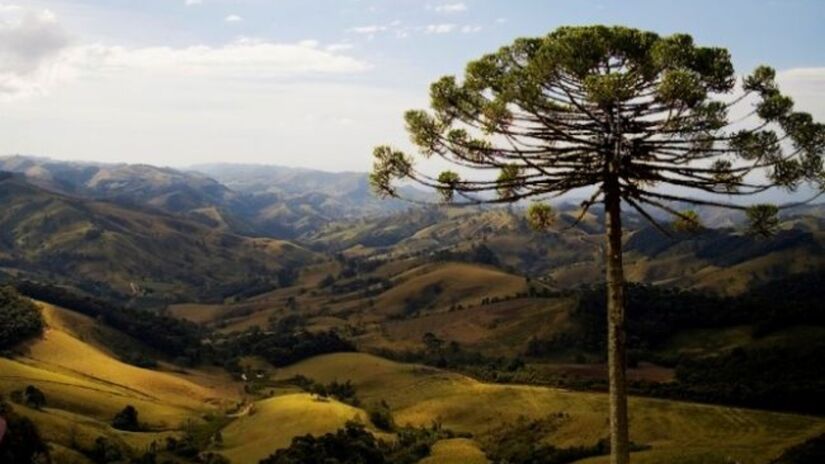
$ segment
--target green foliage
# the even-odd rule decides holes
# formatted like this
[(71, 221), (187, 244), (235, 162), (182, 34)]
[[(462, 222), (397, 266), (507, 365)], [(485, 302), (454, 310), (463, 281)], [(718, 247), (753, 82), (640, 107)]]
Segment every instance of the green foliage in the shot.
[(682, 233), (696, 233), (702, 230), (703, 228), (700, 217), (696, 211), (689, 210), (681, 212), (676, 218), (672, 224), (672, 227), (674, 231)]
[(770, 237), (777, 231), (779, 226), (778, 209), (776, 206), (768, 204), (760, 204), (748, 208), (746, 212), (749, 222), (749, 233), (756, 236), (763, 237)]
[(132, 405), (127, 405), (125, 408), (116, 414), (112, 421), (112, 427), (119, 430), (130, 431), (139, 431), (141, 428), (138, 417), (138, 412)]
[(453, 171), (444, 171), (438, 175), (438, 181), (439, 185), (438, 190), (444, 202), (448, 202), (452, 201), (457, 184), (460, 182), (460, 176)]
[[(674, 335), (685, 330), (719, 328), (748, 325), (754, 327), (753, 336), (760, 338), (793, 326), (825, 327), (825, 314), (821, 310), (821, 290), (825, 277), (821, 271), (777, 280), (751, 290), (736, 298), (725, 298), (697, 292), (634, 284), (627, 286), (627, 340), (633, 348), (632, 358), (671, 365), (676, 369), (676, 382), (656, 384), (643, 382), (630, 386), (636, 393), (678, 399), (820, 414), (825, 410), (825, 385), (816, 366), (825, 355), (825, 344), (806, 339), (785, 341), (782, 345), (748, 349), (739, 349), (710, 356), (693, 355), (663, 356), (662, 351)], [(570, 315), (574, 328), (559, 333), (548, 339), (533, 338), (527, 344), (526, 355), (537, 358), (556, 355), (575, 349), (598, 358), (606, 346), (605, 294), (602, 288), (584, 288), (579, 290), (579, 303)], [(602, 382), (570, 382), (563, 379), (550, 379), (552, 383), (573, 388), (602, 389), (607, 386)]]
[(784, 346), (767, 348), (737, 349), (717, 356), (681, 359), (676, 366), (676, 383), (652, 387), (650, 391), (664, 396), (708, 402), (820, 414), (825, 413), (825, 382), (818, 373), (825, 351), (825, 342), (808, 345)]
[(256, 326), (243, 332), (224, 336), (216, 336), (214, 342), (215, 355), (220, 359), (227, 360), (235, 359), (241, 356), (260, 356), (274, 366), (280, 367), (292, 364), (304, 359), (326, 353), (355, 351), (354, 345), (343, 338), (335, 331), (311, 332), (305, 330), (301, 316), (296, 316), (283, 319), (270, 326), (271, 331), (265, 332)]
[(380, 430), (387, 432), (392, 432), (395, 428), (395, 423), (390, 409), (386, 402), (382, 401), (379, 403), (370, 405), (367, 409), (368, 416), (371, 423)]
[(27, 299), (22, 297), (12, 287), (0, 287), (0, 350), (10, 348), (24, 340), (40, 335), (43, 329), (43, 321), (39, 310), (36, 305)]
[(383, 464), (387, 462), (379, 442), (367, 431), (362, 426), (349, 422), (344, 429), (318, 437), (310, 435), (294, 438), (289, 448), (279, 450), (269, 457), (261, 461), (262, 464)]
[(519, 165), (513, 164), (508, 164), (503, 166), (497, 179), (497, 192), (500, 198), (505, 199), (510, 199), (516, 197), (523, 183), (522, 176), (522, 169)]
[[(825, 189), (825, 125), (815, 122), (809, 113), (795, 111), (793, 100), (780, 92), (774, 69), (763, 66), (739, 81), (729, 52), (723, 48), (700, 46), (687, 33), (665, 36), (625, 27), (595, 26), (560, 27), (542, 37), (519, 39), (468, 64), (463, 78), (447, 75), (430, 85), (430, 111), (417, 110), (406, 113), (407, 130), (425, 158), (436, 155), (471, 172), (500, 171), (499, 177), (493, 181), (488, 174), (472, 178), (462, 172), (462, 180), (451, 170), (436, 177), (414, 168), (414, 158), (386, 146), (376, 147), (372, 186), (382, 195), (397, 196), (394, 181), (414, 181), (440, 192), (444, 200), (460, 203), (513, 202), (528, 198), (545, 199), (585, 187), (595, 188), (594, 197), (583, 205), (585, 211), (611, 193), (654, 222), (650, 207), (678, 216), (667, 204), (673, 200), (742, 210), (741, 204), (706, 198), (708, 194), (747, 196), (777, 187), (794, 190), (804, 183), (818, 190)], [(735, 131), (736, 122), (729, 119), (730, 110), (746, 101), (746, 95), (756, 99), (754, 118), (762, 121), (748, 129)], [(542, 230), (550, 224), (548, 210), (535, 208), (530, 220)], [(658, 188), (663, 185), (678, 186), (678, 194)], [(728, 99), (737, 89), (737, 82), (745, 97)]]
[(315, 381), (302, 375), (298, 375), (286, 381), (298, 386), (304, 390), (313, 394), (323, 397), (331, 397), (339, 401), (355, 406), (360, 405), (360, 401), (357, 397), (355, 387), (350, 380), (343, 382), (333, 381), (327, 384), (323, 384)]
[(530, 205), (527, 214), (528, 224), (535, 230), (541, 231), (549, 229), (555, 221), (555, 214), (551, 206), (545, 203), (534, 203)]
[(374, 190), (381, 196), (394, 196), (396, 192), (395, 188), (391, 185), (392, 179), (407, 175), (413, 166), (403, 153), (395, 151), (388, 147), (379, 147), (374, 150), (375, 161), (373, 171), (370, 175), (369, 181)]
[(345, 427), (334, 433), (328, 433), (319, 437), (308, 435), (294, 438), (289, 447), (277, 451), (259, 463), (264, 464), (415, 464), (429, 455), (433, 443), (441, 438), (451, 438), (455, 435), (435, 425), (431, 428), (406, 428), (397, 431), (398, 438), (396, 442), (391, 444), (375, 438), (363, 425), (353, 422), (348, 422)]
[(213, 446), (221, 446), (222, 442), (221, 429), (229, 424), (232, 420), (222, 415), (207, 414), (202, 422), (187, 421), (184, 425), (182, 436), (166, 438), (163, 449), (179, 458), (199, 463), (220, 464), (228, 464), (228, 460), (220, 455), (203, 451)]

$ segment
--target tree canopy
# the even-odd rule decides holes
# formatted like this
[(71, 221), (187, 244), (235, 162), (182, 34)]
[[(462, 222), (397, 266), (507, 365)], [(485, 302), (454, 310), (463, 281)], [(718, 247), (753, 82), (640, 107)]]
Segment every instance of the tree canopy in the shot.
[(19, 295), (13, 288), (0, 286), (0, 349), (10, 348), (22, 341), (40, 334), (43, 329), (43, 322), (41, 314), (36, 305), (29, 300)]
[[(452, 169), (435, 175), (418, 168), (412, 156), (388, 146), (377, 146), (371, 182), (378, 194), (398, 197), (397, 180), (411, 180), (435, 189), (445, 201), (457, 203), (507, 203), (529, 198), (543, 199), (590, 186), (595, 192), (582, 206), (585, 210), (602, 200), (611, 174), (617, 175), (621, 200), (653, 222), (649, 208), (658, 208), (691, 222), (697, 219), (673, 208), (674, 201), (747, 210), (739, 202), (713, 199), (713, 193), (733, 197), (759, 193), (775, 187), (794, 191), (806, 182), (821, 192), (825, 187), (822, 157), (825, 144), (825, 125), (815, 122), (810, 114), (795, 110), (793, 100), (779, 91), (774, 70), (762, 65), (740, 80), (735, 73), (729, 52), (723, 48), (698, 46), (686, 33), (666, 36), (624, 27), (562, 27), (544, 37), (520, 39), (467, 65), (463, 80), (447, 75), (431, 85), (431, 111), (413, 110), (404, 115), (410, 136), (424, 158), (439, 156), (459, 167), (490, 172), (468, 180)], [(760, 205), (750, 209), (749, 216), (756, 232), (768, 233), (777, 210)], [(549, 209), (539, 203), (529, 211), (539, 227), (548, 225)], [(665, 184), (678, 189), (662, 189)]]

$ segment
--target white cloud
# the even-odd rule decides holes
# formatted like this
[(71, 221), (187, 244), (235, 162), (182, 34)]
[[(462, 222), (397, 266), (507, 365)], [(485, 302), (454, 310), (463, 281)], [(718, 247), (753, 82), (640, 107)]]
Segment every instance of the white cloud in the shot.
[(317, 40), (311, 39), (306, 39), (308, 40), (303, 40), (299, 42), (298, 43), (299, 46), (311, 48), (315, 48), (319, 46), (320, 44)]
[(44, 76), (51, 73), (50, 64), (54, 58), (60, 55), (70, 44), (69, 35), (58, 22), (56, 17), (50, 10), (25, 8), (15, 5), (0, 4), (0, 95), (37, 93), (41, 90), (39, 82)]
[[(325, 45), (309, 40), (296, 43), (280, 43), (258, 38), (242, 38), (223, 44), (180, 46), (121, 46), (116, 43), (81, 43), (63, 30), (60, 19), (41, 10), (19, 7), (9, 8), (0, 4), (0, 56), (0, 108), (0, 153), (39, 153), (67, 159), (176, 165), (232, 160), (242, 162), (297, 164), (328, 169), (364, 169), (369, 166), (376, 133), (389, 140), (405, 140), (403, 110), (426, 104), (424, 97), (392, 89), (383, 89), (349, 77), (370, 71), (370, 64), (348, 55), (346, 43)], [(38, 19), (34, 23), (22, 21), (25, 14)]]
[(351, 32), (368, 35), (387, 31), (389, 27), (381, 25), (369, 25), (365, 26), (354, 27), (348, 30)]
[(499, 24), (503, 24), (507, 22), (508, 21), (507, 18), (501, 17), (497, 18), (496, 18), (495, 22)]
[(200, 5), (204, 2), (201, 0), (185, 0), (185, 2), (184, 2), (186, 6)]
[(456, 25), (447, 23), (448, 24), (431, 24), (424, 27), (425, 33), (430, 34), (446, 34), (452, 32), (456, 27)]
[(482, 26), (478, 25), (465, 25), (461, 27), (461, 32), (466, 34), (479, 32), (482, 30)]
[(236, 14), (231, 14), (225, 17), (225, 22), (232, 23), (240, 22), (244, 20), (243, 19), (242, 17)]
[(825, 67), (817, 67), (815, 68), (795, 68), (782, 71), (777, 73), (777, 78), (781, 91), (794, 98), (796, 105), (796, 109), (809, 112), (813, 115), (815, 119), (821, 122), (825, 122)]
[(330, 52), (338, 52), (343, 51), (350, 50), (354, 48), (353, 44), (343, 42), (345, 43), (335, 43), (327, 45), (325, 49)]
[(182, 48), (162, 47), (150, 47), (131, 49), (120, 47), (88, 46), (75, 48), (66, 61), (96, 74), (116, 75), (125, 71), (155, 76), (166, 76), (192, 78), (239, 78), (258, 79), (295, 77), (310, 74), (336, 74), (361, 72), (369, 68), (367, 64), (350, 57), (334, 54), (317, 48), (319, 44), (313, 40), (306, 40), (295, 44), (270, 42), (252, 39), (240, 39), (235, 42), (219, 47), (213, 47), (200, 45)]
[(437, 5), (434, 10), (441, 13), (455, 13), (462, 12), (467, 10), (466, 4), (462, 2), (456, 3), (449, 3)]
[(44, 94), (59, 84), (82, 79), (115, 81), (130, 79), (139, 76), (156, 81), (162, 79), (180, 79), (213, 81), (219, 79), (239, 79), (257, 81), (264, 79), (281, 79), (312, 75), (327, 75), (363, 72), (371, 67), (366, 63), (338, 52), (345, 50), (341, 46), (322, 49), (317, 40), (306, 40), (296, 43), (280, 43), (246, 37), (220, 46), (197, 45), (186, 47), (167, 47), (161, 46), (132, 48), (99, 44), (72, 44), (55, 15), (47, 10), (30, 9), (0, 4), (0, 95), (4, 100), (35, 94)]

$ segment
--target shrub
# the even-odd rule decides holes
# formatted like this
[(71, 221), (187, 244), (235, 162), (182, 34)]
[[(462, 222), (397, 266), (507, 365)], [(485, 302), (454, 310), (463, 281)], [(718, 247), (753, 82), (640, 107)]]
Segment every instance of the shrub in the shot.
[(43, 392), (37, 388), (31, 385), (26, 387), (24, 394), (24, 400), (26, 405), (34, 409), (42, 409), (46, 404), (46, 398)]
[(26, 339), (40, 335), (43, 329), (43, 323), (42, 316), (36, 305), (29, 300), (22, 297), (12, 287), (0, 287), (0, 350), (10, 348)]
[(115, 415), (112, 422), (112, 427), (119, 430), (130, 431), (140, 431), (140, 426), (138, 418), (138, 412), (132, 405), (127, 405), (124, 409)]

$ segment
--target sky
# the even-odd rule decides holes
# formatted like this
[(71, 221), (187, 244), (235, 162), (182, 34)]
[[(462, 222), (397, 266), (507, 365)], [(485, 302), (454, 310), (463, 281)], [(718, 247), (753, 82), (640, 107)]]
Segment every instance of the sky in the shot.
[(409, 147), (401, 116), (406, 109), (427, 107), (428, 84), (444, 74), (460, 74), (467, 62), (523, 36), (541, 36), (564, 24), (620, 24), (665, 34), (690, 32), (698, 44), (729, 47), (738, 72), (745, 74), (762, 62), (778, 69), (783, 90), (796, 98), (798, 107), (825, 121), (825, 0), (759, 0), (670, 1), (666, 0), (443, 0), (0, 0), (0, 154), (28, 154), (75, 160), (140, 163), (180, 167), (201, 163), (228, 162), (275, 164), (338, 171), (369, 171), (373, 146), (386, 143)]

